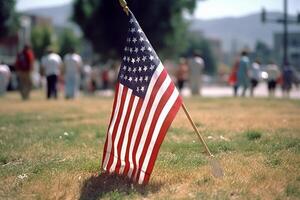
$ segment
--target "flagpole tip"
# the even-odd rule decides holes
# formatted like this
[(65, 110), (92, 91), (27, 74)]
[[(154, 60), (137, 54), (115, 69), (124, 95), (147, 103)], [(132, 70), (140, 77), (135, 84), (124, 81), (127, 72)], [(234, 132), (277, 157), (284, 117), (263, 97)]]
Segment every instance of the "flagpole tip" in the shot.
[(128, 16), (129, 14), (129, 6), (128, 8), (126, 0), (119, 0), (119, 2), (124, 11)]

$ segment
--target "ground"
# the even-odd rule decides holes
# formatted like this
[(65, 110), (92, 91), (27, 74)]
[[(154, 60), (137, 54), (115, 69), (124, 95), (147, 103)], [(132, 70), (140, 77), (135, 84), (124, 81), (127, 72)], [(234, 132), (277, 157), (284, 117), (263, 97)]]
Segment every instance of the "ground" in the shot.
[(202, 146), (182, 110), (177, 115), (169, 130), (161, 148), (151, 179), (147, 186), (140, 186), (133, 184), (122, 178), (114, 176), (108, 176), (99, 173), (100, 165), (105, 137), (113, 101), (112, 97), (81, 97), (75, 101), (70, 100), (46, 101), (40, 91), (33, 93), (32, 100), (23, 103), (17, 93), (10, 93), (0, 99), (0, 199), (137, 199), (289, 199), (300, 199), (300, 100), (257, 98), (205, 98), (195, 97), (185, 99), (185, 103), (200, 131), (206, 140), (210, 149), (224, 168), (225, 175), (221, 180), (212, 176), (209, 161)]

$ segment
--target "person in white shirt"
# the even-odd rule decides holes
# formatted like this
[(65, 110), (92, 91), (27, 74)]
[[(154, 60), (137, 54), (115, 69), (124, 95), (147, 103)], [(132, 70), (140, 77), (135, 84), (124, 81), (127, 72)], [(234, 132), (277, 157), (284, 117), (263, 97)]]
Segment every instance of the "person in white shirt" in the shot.
[(65, 98), (67, 99), (74, 98), (77, 94), (79, 89), (80, 79), (80, 74), (82, 66), (82, 60), (80, 56), (81, 55), (76, 54), (74, 49), (72, 49), (71, 52), (65, 55), (64, 60), (65, 86)]
[(249, 75), (251, 83), (250, 90), (250, 96), (254, 97), (254, 90), (255, 88), (258, 84), (261, 78), (260, 62), (259, 59), (256, 59), (256, 61), (252, 63), (251, 67), (250, 65)]
[(54, 53), (52, 49), (47, 49), (47, 53), (42, 59), (42, 60), (41, 64), (44, 71), (45, 75), (47, 79), (47, 99), (49, 99), (53, 96), (56, 100), (57, 98), (57, 84), (58, 76), (60, 75), (62, 62), (61, 58), (58, 54)]
[(280, 76), (280, 71), (278, 66), (272, 61), (271, 60), (270, 64), (268, 64), (266, 68), (266, 72), (268, 73), (268, 83), (269, 97), (274, 97), (275, 93), (276, 85), (277, 85), (277, 81)]
[(201, 95), (201, 82), (202, 72), (204, 68), (205, 64), (203, 59), (202, 58), (200, 53), (195, 50), (193, 53), (193, 56), (188, 59), (189, 70), (190, 84), (191, 90), (193, 95)]

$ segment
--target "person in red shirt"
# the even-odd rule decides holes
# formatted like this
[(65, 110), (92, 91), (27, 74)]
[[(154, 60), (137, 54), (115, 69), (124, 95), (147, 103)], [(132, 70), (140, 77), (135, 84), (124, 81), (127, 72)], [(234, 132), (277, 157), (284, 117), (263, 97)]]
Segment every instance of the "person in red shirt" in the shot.
[(25, 100), (29, 99), (31, 88), (32, 83), (31, 82), (31, 72), (33, 69), (34, 59), (34, 54), (30, 46), (29, 45), (25, 45), (23, 49), (17, 56), (15, 66), (18, 78), (18, 84), (21, 96), (23, 100)]

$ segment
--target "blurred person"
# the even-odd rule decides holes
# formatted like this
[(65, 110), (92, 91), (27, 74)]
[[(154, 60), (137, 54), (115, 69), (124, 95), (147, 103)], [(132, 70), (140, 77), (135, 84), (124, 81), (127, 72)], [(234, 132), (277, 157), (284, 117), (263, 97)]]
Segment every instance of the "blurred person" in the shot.
[(292, 87), (293, 79), (294, 75), (293, 74), (292, 66), (291, 66), (288, 61), (284, 66), (283, 69), (282, 73), (282, 77), (283, 81), (282, 86), (283, 97), (285, 97), (289, 98), (290, 96), (290, 91)]
[(83, 84), (82, 82), (83, 88), (83, 90), (87, 93), (91, 92), (90, 91), (91, 77), (92, 73), (92, 69), (90, 65), (84, 65), (83, 67), (82, 74), (83, 72), (82, 76), (83, 75), (82, 79), (83, 77)]
[(31, 88), (32, 86), (31, 73), (33, 69), (34, 60), (35, 60), (34, 54), (31, 48), (28, 44), (26, 44), (23, 49), (20, 53), (18, 53), (15, 65), (16, 71), (18, 78), (18, 85), (22, 99), (24, 100), (28, 100), (30, 95)]
[(201, 82), (202, 72), (204, 68), (205, 64), (203, 59), (202, 58), (200, 53), (196, 51), (194, 51), (192, 57), (191, 56), (188, 60), (189, 74), (190, 80), (190, 84), (192, 95), (201, 95)]
[(11, 72), (8, 65), (4, 64), (0, 64), (0, 96), (4, 95), (6, 93), (8, 86), (11, 74)]
[(260, 66), (261, 64), (258, 58), (257, 60), (256, 58), (255, 63), (254, 61), (250, 67), (249, 73), (250, 83), (251, 81), (250, 91), (250, 96), (254, 97), (254, 90), (257, 85), (258, 84), (261, 77), (261, 71)]
[(109, 87), (110, 79), (109, 74), (109, 70), (106, 68), (104, 68), (101, 72), (102, 85), (102, 89), (105, 90), (107, 90)]
[(79, 89), (80, 79), (80, 74), (82, 66), (82, 61), (81, 56), (76, 53), (74, 48), (72, 49), (71, 49), (70, 53), (66, 54), (64, 58), (64, 67), (65, 87), (65, 98), (68, 99), (74, 98), (77, 94)]
[(182, 91), (183, 87), (184, 87), (186, 82), (187, 82), (188, 78), (189, 68), (188, 70), (187, 60), (185, 58), (181, 58), (179, 62), (178, 70), (176, 75), (178, 88), (180, 92)]
[(232, 67), (229, 77), (228, 81), (229, 85), (231, 85), (233, 88), (233, 93), (236, 98), (237, 95), (237, 91), (238, 87), (237, 80), (237, 73), (239, 66), (239, 59), (236, 59)]
[(280, 78), (280, 71), (278, 66), (272, 61), (266, 66), (266, 71), (268, 75), (267, 82), (268, 80), (268, 85), (269, 97), (274, 97), (275, 93), (275, 91), (278, 79)]
[(49, 47), (46, 51), (46, 55), (43, 56), (41, 61), (41, 65), (44, 73), (46, 77), (47, 85), (47, 87), (46, 98), (49, 99), (52, 97), (55, 99), (57, 99), (57, 95), (58, 79), (61, 73), (62, 62), (61, 57), (57, 54), (50, 48)]
[(237, 72), (237, 91), (239, 87), (241, 87), (243, 88), (241, 96), (245, 96), (247, 88), (249, 87), (250, 82), (248, 73), (250, 65), (250, 61), (248, 57), (248, 53), (247, 51), (243, 51), (242, 50), (241, 55), (239, 62), (239, 66)]

